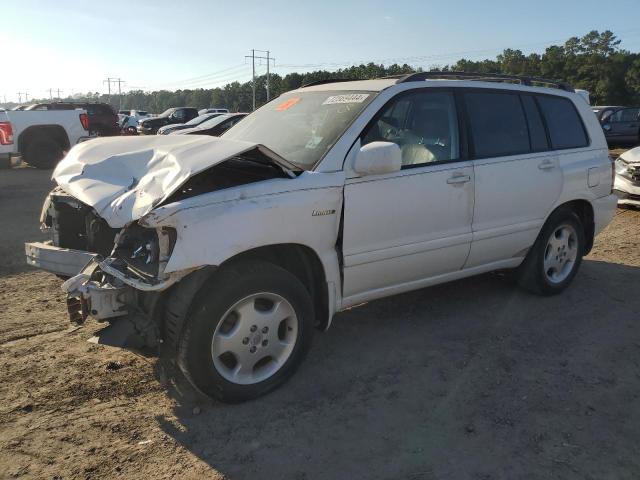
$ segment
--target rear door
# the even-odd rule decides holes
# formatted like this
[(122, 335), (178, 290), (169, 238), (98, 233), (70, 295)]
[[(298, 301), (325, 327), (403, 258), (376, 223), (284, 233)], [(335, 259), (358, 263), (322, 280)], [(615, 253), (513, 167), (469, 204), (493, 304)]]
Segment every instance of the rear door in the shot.
[(560, 194), (562, 187), (562, 175), (558, 157), (549, 147), (549, 140), (536, 99), (530, 95), (521, 95), (518, 91), (474, 89), (465, 91), (463, 95), (467, 116), (467, 124), (470, 135), (470, 146), (475, 172), (475, 201), (473, 223), (473, 239), (470, 254), (464, 268), (476, 267), (524, 255), (524, 251), (533, 243), (546, 216)]

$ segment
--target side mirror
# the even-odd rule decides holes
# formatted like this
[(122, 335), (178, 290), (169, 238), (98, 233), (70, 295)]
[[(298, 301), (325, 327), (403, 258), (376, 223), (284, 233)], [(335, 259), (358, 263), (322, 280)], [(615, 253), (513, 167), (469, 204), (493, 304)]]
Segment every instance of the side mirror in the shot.
[(400, 170), (402, 165), (402, 156), (400, 148), (397, 144), (389, 142), (376, 141), (363, 146), (357, 154), (354, 164), (354, 170), (361, 175), (376, 175), (396, 172)]
[(602, 125), (603, 130), (608, 131), (612, 130), (611, 129), (611, 125), (609, 123)]

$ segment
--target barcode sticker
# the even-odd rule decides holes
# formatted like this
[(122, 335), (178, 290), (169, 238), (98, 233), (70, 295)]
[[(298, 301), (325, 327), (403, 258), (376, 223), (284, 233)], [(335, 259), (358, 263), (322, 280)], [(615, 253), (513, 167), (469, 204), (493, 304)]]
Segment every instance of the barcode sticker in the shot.
[(325, 105), (337, 104), (356, 103), (361, 103), (369, 97), (369, 94), (342, 94), (328, 97), (322, 104)]

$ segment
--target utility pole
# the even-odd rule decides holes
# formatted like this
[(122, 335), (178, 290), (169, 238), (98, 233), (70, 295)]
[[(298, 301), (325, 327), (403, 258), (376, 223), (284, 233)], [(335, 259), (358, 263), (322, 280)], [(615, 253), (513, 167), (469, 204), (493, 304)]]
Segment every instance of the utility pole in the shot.
[(55, 89), (50, 88), (46, 91), (48, 91), (50, 95), (50, 99), (51, 101), (53, 100), (52, 93), (52, 91)]
[[(255, 76), (255, 51), (256, 50), (252, 49), (252, 56), (251, 54), (252, 62), (252, 97), (253, 101), (252, 106), (252, 111), (256, 110), (255, 109), (256, 101)], [(245, 56), (246, 59), (250, 56)]]
[[(255, 63), (255, 59), (263, 59), (267, 61), (266, 89), (267, 97), (267, 101), (269, 101), (270, 94), (269, 89), (269, 70), (270, 62), (273, 61), (275, 66), (275, 58), (270, 57), (270, 51), (267, 51), (252, 49), (252, 54), (244, 57), (252, 59), (252, 84), (253, 110), (257, 109), (256, 108), (256, 86)], [(266, 53), (266, 57), (262, 56), (256, 56), (255, 52)]]
[(118, 110), (121, 110), (121, 106), (122, 104), (121, 99), (122, 101), (121, 94), (121, 83), (125, 83), (124, 81), (119, 78), (113, 80), (118, 82), (118, 95), (119, 103)]
[(28, 92), (17, 92), (17, 93), (19, 96), (19, 102), (21, 105), (22, 101), (22, 95), (25, 95), (25, 102), (28, 102)]
[(58, 87), (57, 92), (57, 97), (60, 101), (61, 98), (60, 95), (61, 91)]
[(103, 81), (103, 85), (105, 83), (107, 83), (108, 87), (108, 103), (110, 103), (111, 99), (111, 82), (112, 80), (109, 76), (107, 79)]
[[(269, 82), (269, 73), (270, 61), (269, 56), (270, 52), (268, 50), (267, 53), (267, 62), (266, 81), (266, 91), (267, 101), (268, 103), (270, 99)], [(275, 63), (274, 61), (274, 65), (275, 67)]]

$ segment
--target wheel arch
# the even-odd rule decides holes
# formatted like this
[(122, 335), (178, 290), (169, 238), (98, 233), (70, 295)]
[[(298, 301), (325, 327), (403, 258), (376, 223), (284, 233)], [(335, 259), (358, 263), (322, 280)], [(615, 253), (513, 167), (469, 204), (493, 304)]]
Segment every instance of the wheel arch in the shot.
[(287, 270), (300, 280), (308, 291), (312, 299), (316, 316), (316, 329), (325, 330), (329, 326), (331, 314), (333, 310), (330, 306), (331, 297), (325, 269), (319, 256), (312, 248), (301, 244), (273, 244), (250, 249), (237, 254), (227, 259), (219, 265), (202, 268), (195, 271), (188, 275), (167, 291), (163, 304), (164, 316), (162, 328), (164, 338), (171, 346), (175, 347), (182, 332), (192, 300), (209, 279), (217, 274), (220, 269), (237, 262), (255, 260), (267, 261)]
[(319, 256), (311, 247), (302, 244), (290, 243), (288, 244), (276, 244), (257, 247), (237, 254), (224, 261), (220, 266), (221, 267), (230, 263), (252, 259), (269, 261), (283, 268), (296, 276), (307, 289), (312, 298), (317, 316), (317, 327), (324, 330), (329, 324), (329, 295), (325, 269)]
[(41, 137), (49, 138), (56, 142), (65, 151), (70, 148), (70, 142), (67, 133), (62, 126), (54, 124), (49, 125), (35, 125), (27, 128), (18, 136), (18, 151), (22, 154), (24, 154), (26, 146), (29, 142), (36, 138)]
[(547, 217), (547, 221), (553, 214), (560, 209), (568, 209), (573, 211), (581, 220), (584, 230), (585, 244), (584, 255), (587, 255), (593, 247), (595, 227), (594, 220), (594, 212), (592, 204), (587, 199), (576, 199), (559, 204)]

